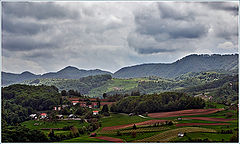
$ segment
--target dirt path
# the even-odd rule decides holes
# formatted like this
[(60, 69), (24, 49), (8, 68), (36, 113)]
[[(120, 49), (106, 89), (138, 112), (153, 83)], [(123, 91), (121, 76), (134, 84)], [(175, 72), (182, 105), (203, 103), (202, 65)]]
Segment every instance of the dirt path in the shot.
[(121, 139), (111, 137), (103, 136), (98, 136), (100, 137), (95, 137), (96, 139), (100, 139), (113, 142), (119, 142), (120, 143), (125, 142)]
[(184, 116), (197, 115), (204, 115), (219, 112), (217, 111), (221, 111), (225, 109), (192, 109), (190, 110), (184, 110), (178, 111), (168, 112), (152, 113), (148, 114), (149, 117), (156, 118), (172, 117)]

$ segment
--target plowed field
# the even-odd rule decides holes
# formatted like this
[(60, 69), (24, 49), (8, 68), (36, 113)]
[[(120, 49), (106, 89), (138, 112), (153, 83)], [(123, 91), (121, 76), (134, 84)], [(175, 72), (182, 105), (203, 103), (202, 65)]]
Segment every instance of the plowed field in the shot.
[(149, 117), (156, 118), (172, 117), (184, 116), (195, 115), (204, 115), (219, 112), (217, 111), (221, 111), (225, 109), (192, 109), (190, 110), (184, 110), (178, 111), (168, 112), (152, 113), (148, 114)]
[[(104, 127), (102, 130), (102, 131), (107, 130), (116, 130), (125, 128), (133, 126), (134, 124), (134, 123), (130, 124), (122, 125), (107, 127)], [(136, 122), (135, 125), (152, 125), (152, 124), (165, 122), (167, 120), (150, 120), (146, 121), (137, 123)]]

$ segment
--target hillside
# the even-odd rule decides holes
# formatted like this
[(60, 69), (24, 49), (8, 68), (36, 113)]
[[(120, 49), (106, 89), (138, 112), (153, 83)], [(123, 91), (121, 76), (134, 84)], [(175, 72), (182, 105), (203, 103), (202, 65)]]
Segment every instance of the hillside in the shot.
[(238, 54), (232, 55), (216, 55), (218, 54), (210, 55), (199, 55), (193, 54), (195, 55), (190, 55), (183, 58), (173, 63), (165, 64), (160, 63), (156, 64), (145, 64), (128, 67), (125, 67), (114, 73), (113, 77), (120, 78), (128, 78), (141, 77), (156, 76), (166, 78), (173, 78), (189, 72), (198, 72), (212, 70), (224, 70), (229, 71), (233, 70), (238, 69)]
[(132, 91), (138, 91), (142, 94), (148, 94), (159, 93), (167, 91), (183, 91), (189, 93), (195, 92), (196, 93), (200, 93), (206, 89), (214, 89), (218, 88), (222, 86), (226, 83), (236, 81), (233, 79), (237, 79), (237, 75), (233, 76), (222, 73), (208, 71), (206, 72), (190, 72), (186, 74), (181, 75), (173, 79), (162, 78), (154, 76), (141, 78), (132, 78), (128, 79), (112, 78), (111, 75), (100, 75), (84, 77), (79, 79), (56, 79), (50, 78), (30, 80), (24, 81), (23, 84), (34, 85), (46, 85), (50, 86), (52, 85), (56, 86), (60, 90), (69, 90), (71, 89), (79, 91), (82, 94), (87, 95), (93, 97), (102, 97), (103, 93), (112, 94), (131, 94)]

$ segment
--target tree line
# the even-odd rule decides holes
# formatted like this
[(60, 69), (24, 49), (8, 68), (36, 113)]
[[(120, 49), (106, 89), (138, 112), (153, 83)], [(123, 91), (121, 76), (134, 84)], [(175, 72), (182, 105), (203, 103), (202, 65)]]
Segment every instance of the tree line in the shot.
[(160, 94), (156, 94), (137, 96), (132, 96), (126, 97), (119, 101), (115, 104), (113, 104), (110, 110), (113, 112), (135, 113), (137, 113), (141, 114), (148, 112), (158, 112), (171, 111), (187, 109), (195, 109), (204, 108), (205, 106), (205, 101), (200, 98), (196, 98), (194, 97), (188, 96), (184, 93), (170, 92), (165, 92)]

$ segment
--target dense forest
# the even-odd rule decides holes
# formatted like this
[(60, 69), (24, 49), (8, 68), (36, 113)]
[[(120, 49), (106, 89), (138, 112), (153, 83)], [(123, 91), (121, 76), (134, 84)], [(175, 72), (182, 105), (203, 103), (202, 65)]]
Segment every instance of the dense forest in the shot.
[(49, 110), (53, 109), (53, 106), (59, 105), (60, 101), (60, 95), (57, 88), (53, 86), (32, 86), (16, 84), (17, 85), (13, 85), (3, 88), (2, 89), (2, 122), (7, 124), (14, 125), (21, 122), (25, 121), (29, 116), (32, 113), (38, 111), (42, 111)]
[(143, 114), (141, 113), (150, 112), (156, 112), (171, 111), (187, 109), (191, 109), (204, 108), (205, 104), (205, 102), (203, 99), (199, 98), (190, 97), (183, 93), (169, 92), (164, 92), (166, 93), (137, 96), (133, 96), (127, 97), (119, 101), (114, 105), (111, 107), (111, 111), (114, 112), (118, 112), (131, 113), (133, 112)]

